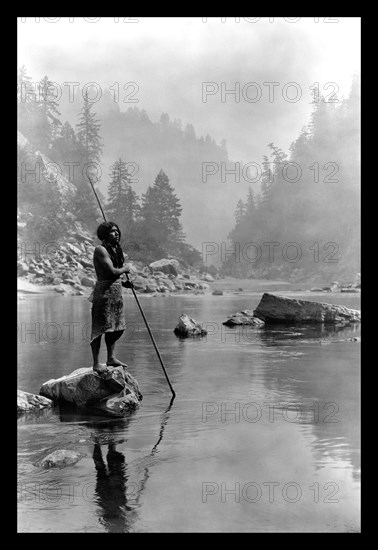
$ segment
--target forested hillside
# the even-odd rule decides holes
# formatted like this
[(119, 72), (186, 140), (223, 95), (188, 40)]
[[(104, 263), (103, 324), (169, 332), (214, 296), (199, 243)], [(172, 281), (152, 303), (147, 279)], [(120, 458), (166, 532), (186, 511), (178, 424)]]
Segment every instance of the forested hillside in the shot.
[[(114, 219), (120, 226), (125, 241), (132, 250), (134, 258), (148, 262), (167, 256), (177, 256), (189, 265), (201, 265), (201, 254), (188, 241), (182, 219), (183, 203), (190, 209), (184, 185), (179, 197), (175, 191), (180, 186), (175, 179), (180, 172), (191, 178), (189, 167), (200, 149), (205, 157), (216, 151), (225, 157), (225, 150), (218, 148), (210, 136), (197, 140), (190, 125), (181, 131), (178, 121), (170, 122), (168, 115), (162, 115), (160, 123), (152, 124), (145, 112), (132, 108), (124, 114), (120, 112), (117, 104), (104, 102), (101, 117), (86, 93), (82, 99), (80, 108), (76, 115), (76, 124), (63, 120), (60, 106), (53, 95), (54, 87), (46, 76), (36, 84), (27, 74), (24, 66), (19, 70), (18, 83), (19, 128), (18, 175), (19, 216), (22, 224), (28, 224), (24, 234), (29, 240), (46, 241), (63, 236), (74, 219), (93, 232), (102, 218), (89, 181), (95, 185), (108, 219)], [(57, 182), (67, 182), (73, 193), (60, 192)], [(198, 211), (198, 194), (196, 190), (194, 200)], [(38, 93), (25, 93), (25, 90), (38, 90)], [(202, 163), (197, 159), (197, 167)]]
[[(193, 266), (201, 266), (201, 253), (209, 242), (223, 262), (223, 273), (237, 277), (278, 278), (289, 280), (352, 278), (359, 270), (360, 127), (359, 118), (359, 82), (355, 80), (348, 98), (330, 104), (319, 96), (309, 123), (293, 143), (288, 155), (272, 142), (267, 147), (267, 154), (258, 165), (248, 170), (229, 159), (225, 140), (218, 144), (209, 135), (197, 137), (193, 126), (163, 113), (157, 122), (151, 121), (147, 112), (134, 106), (123, 112), (108, 90), (99, 102), (92, 102), (89, 94), (77, 90), (74, 102), (57, 102), (54, 87), (47, 76), (34, 83), (23, 66), (18, 73), (19, 141), (18, 176), (19, 216), (27, 240), (44, 242), (62, 238), (74, 220), (93, 233), (101, 217), (89, 180), (95, 185), (108, 218), (119, 222), (125, 242), (132, 243), (133, 258), (148, 262), (167, 256), (174, 256)], [(215, 173), (210, 177), (203, 173), (207, 164)], [(231, 172), (239, 166), (240, 178)], [(208, 263), (217, 262), (215, 254)]]
[(310, 122), (292, 144), (289, 156), (271, 142), (263, 163), (261, 191), (257, 194), (250, 188), (245, 200), (239, 200), (235, 210), (235, 225), (229, 235), (234, 248), (241, 251), (238, 255), (225, 257), (224, 272), (234, 276), (246, 277), (291, 278), (295, 280), (315, 279), (352, 278), (360, 269), (360, 105), (359, 82), (355, 79), (349, 97), (336, 103), (317, 102)]

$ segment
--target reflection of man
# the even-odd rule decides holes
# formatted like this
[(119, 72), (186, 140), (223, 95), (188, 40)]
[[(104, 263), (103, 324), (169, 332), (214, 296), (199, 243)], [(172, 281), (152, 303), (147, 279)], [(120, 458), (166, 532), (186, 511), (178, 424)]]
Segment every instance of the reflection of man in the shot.
[[(92, 296), (92, 319), (91, 346), (93, 357), (93, 370), (100, 373), (106, 372), (108, 366), (127, 366), (115, 357), (114, 353), (116, 341), (120, 338), (126, 326), (123, 311), (122, 285), (132, 287), (131, 283), (121, 283), (120, 275), (130, 272), (129, 265), (124, 265), (124, 255), (120, 243), (121, 233), (117, 225), (113, 221), (100, 224), (97, 230), (97, 236), (103, 242), (95, 248), (93, 259), (97, 280)], [(106, 365), (99, 363), (99, 356), (102, 334), (105, 334), (105, 341), (107, 349), (107, 360)]]
[(103, 458), (100, 444), (96, 443), (94, 447), (93, 457), (97, 473), (96, 494), (103, 511), (102, 518), (105, 526), (108, 532), (127, 532), (128, 526), (125, 516), (127, 500), (126, 495), (126, 471), (125, 458), (122, 453), (117, 451), (114, 443), (108, 444), (107, 463), (107, 467)]

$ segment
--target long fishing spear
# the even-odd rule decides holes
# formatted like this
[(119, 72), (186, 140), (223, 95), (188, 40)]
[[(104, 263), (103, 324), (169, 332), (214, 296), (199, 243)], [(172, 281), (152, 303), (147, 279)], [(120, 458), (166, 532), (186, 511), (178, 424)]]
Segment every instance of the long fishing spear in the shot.
[[(137, 296), (135, 292), (134, 288), (128, 276), (128, 272), (126, 275), (127, 281), (131, 283), (131, 289), (133, 293), (135, 299), (139, 307), (142, 316), (145, 323), (156, 352), (165, 375), (167, 381), (174, 399), (176, 394), (171, 384), (168, 376), (161, 356), (154, 339), (153, 335), (151, 331), (144, 313)], [(89, 176), (88, 177), (90, 183), (102, 214), (105, 222), (107, 221), (103, 210), (97, 194), (95, 190), (94, 186)]]

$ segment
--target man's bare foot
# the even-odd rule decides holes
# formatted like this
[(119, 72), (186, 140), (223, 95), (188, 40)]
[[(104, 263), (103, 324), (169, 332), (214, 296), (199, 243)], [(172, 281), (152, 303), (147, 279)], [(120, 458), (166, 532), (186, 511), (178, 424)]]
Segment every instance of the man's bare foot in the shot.
[(106, 365), (109, 366), (119, 366), (126, 367), (128, 366), (124, 363), (115, 358), (110, 358), (112, 359), (108, 359)]
[(97, 365), (93, 365), (93, 371), (98, 373), (99, 375), (107, 373), (109, 369), (108, 370), (107, 365), (103, 364), (95, 364)]

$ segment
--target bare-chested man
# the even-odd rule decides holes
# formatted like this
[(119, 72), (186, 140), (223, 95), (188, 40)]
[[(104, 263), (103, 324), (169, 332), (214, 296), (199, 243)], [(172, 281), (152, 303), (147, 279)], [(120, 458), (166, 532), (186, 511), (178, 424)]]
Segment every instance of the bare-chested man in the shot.
[[(115, 343), (121, 336), (126, 327), (123, 311), (122, 284), (129, 287), (133, 285), (121, 282), (120, 276), (130, 272), (129, 265), (124, 265), (124, 256), (120, 244), (121, 233), (118, 226), (113, 222), (104, 222), (97, 228), (97, 236), (103, 242), (95, 248), (93, 259), (97, 280), (93, 293), (92, 306), (92, 318), (91, 345), (93, 357), (93, 370), (101, 374), (107, 371), (107, 366), (127, 366), (115, 357)], [(99, 363), (99, 356), (102, 334), (105, 334), (105, 341), (107, 349), (107, 358), (106, 365)]]

